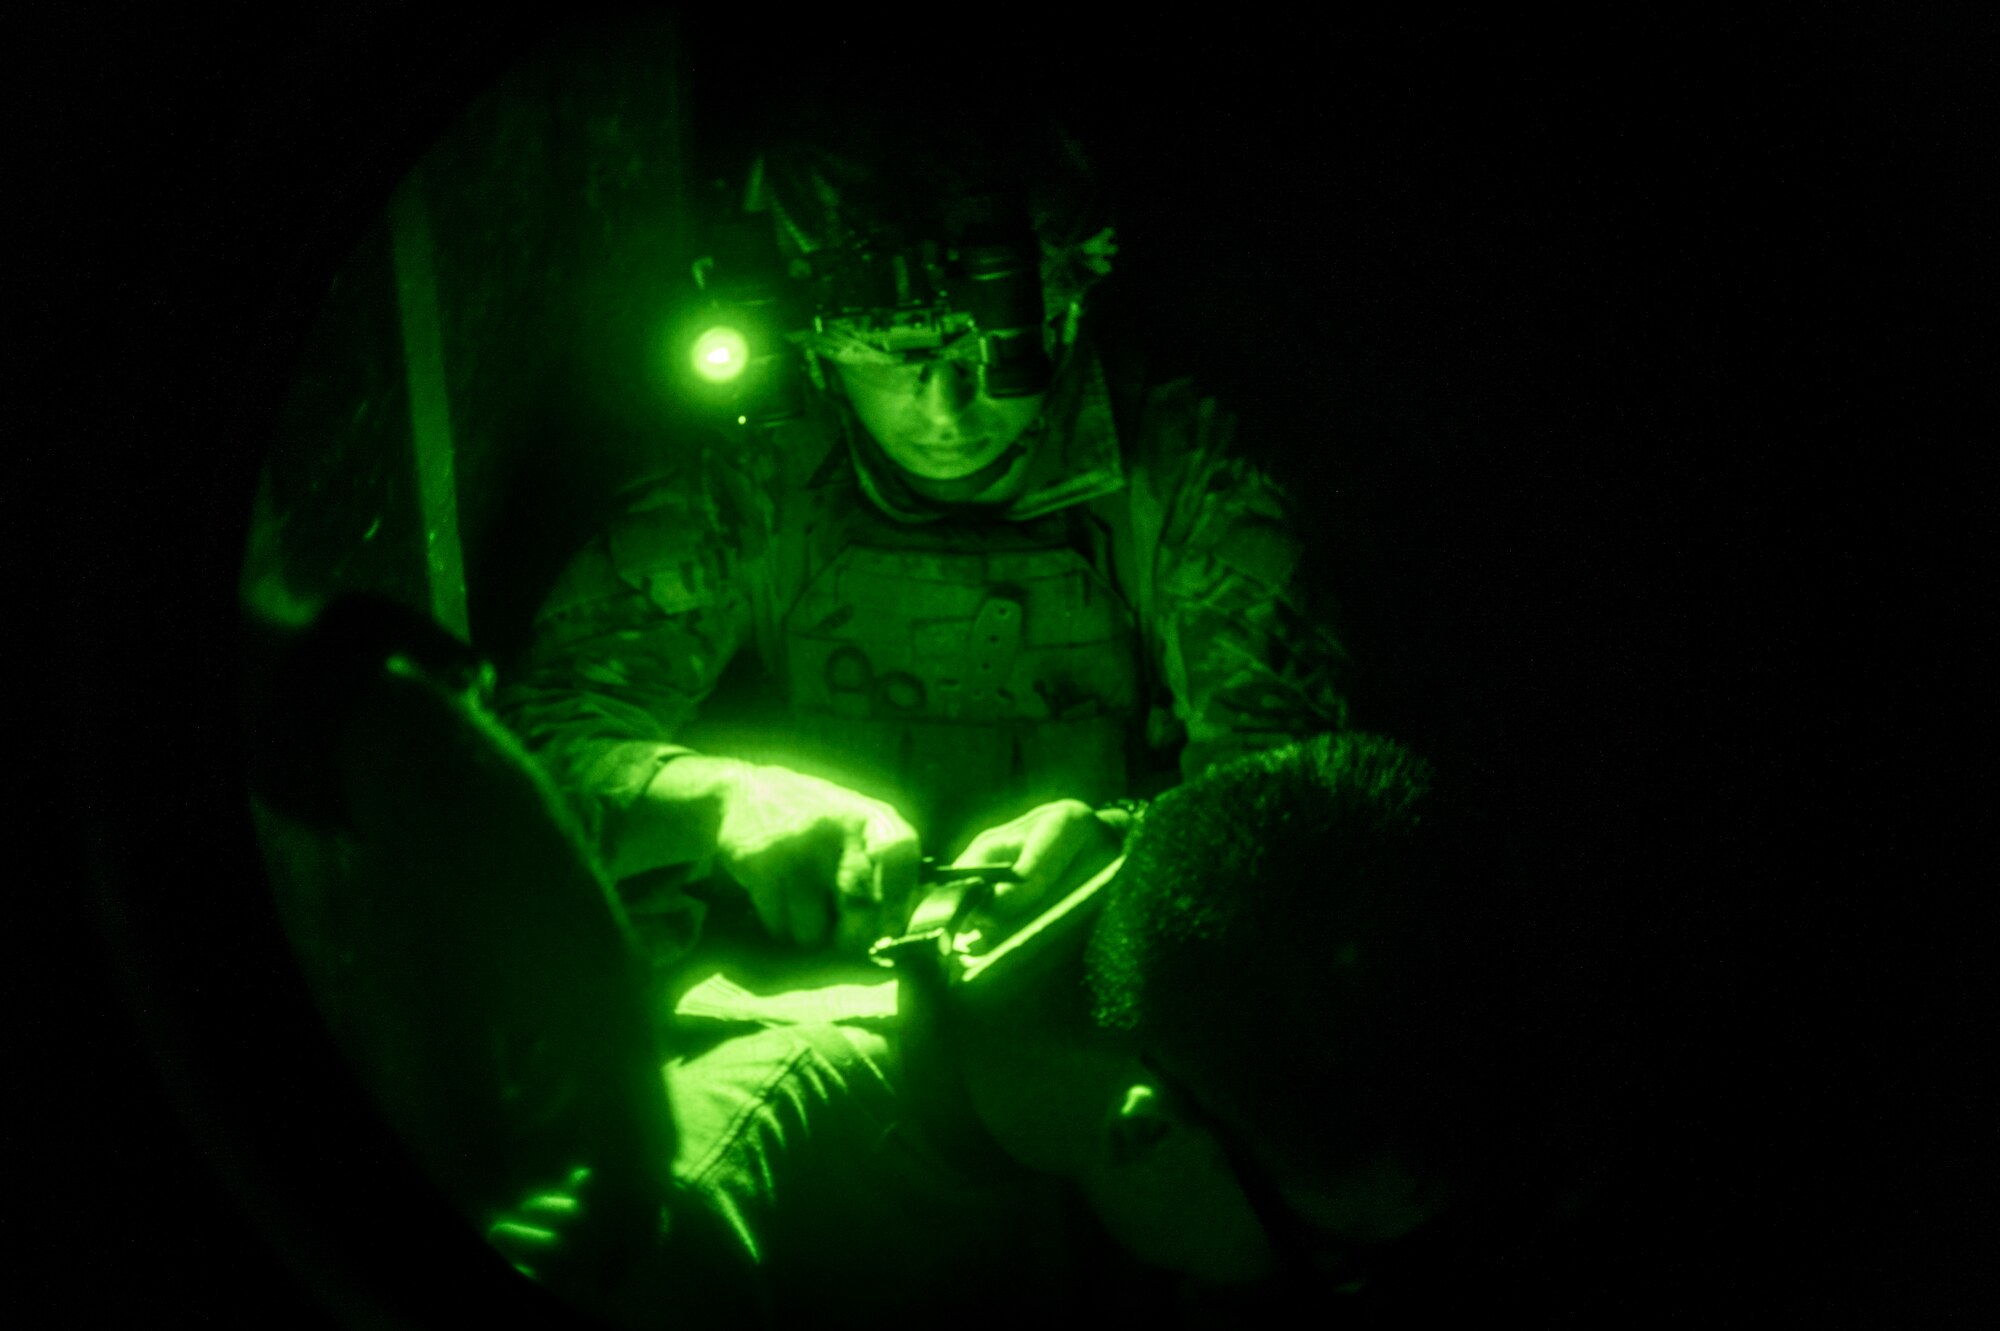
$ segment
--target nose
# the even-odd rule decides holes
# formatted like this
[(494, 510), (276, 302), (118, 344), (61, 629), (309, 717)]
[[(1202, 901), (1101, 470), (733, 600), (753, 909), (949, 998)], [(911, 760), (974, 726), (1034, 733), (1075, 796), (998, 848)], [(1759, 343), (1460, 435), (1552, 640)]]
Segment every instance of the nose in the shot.
[(957, 362), (946, 362), (927, 365), (919, 378), (918, 400), (928, 414), (953, 415), (969, 406), (977, 396), (978, 386), (975, 369)]

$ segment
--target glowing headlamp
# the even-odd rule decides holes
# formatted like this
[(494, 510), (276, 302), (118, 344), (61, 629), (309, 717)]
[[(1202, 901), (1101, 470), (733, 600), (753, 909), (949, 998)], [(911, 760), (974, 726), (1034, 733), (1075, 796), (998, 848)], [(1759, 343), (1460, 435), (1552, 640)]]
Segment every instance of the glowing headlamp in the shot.
[(702, 392), (747, 421), (771, 425), (803, 415), (804, 406), (798, 355), (786, 342), (786, 335), (797, 323), (789, 288), (779, 268), (774, 243), (764, 218), (749, 218), (720, 229), (718, 251), (697, 261), (694, 267), (695, 282), (707, 299), (684, 346), (688, 365)]
[(731, 382), (740, 378), (749, 364), (750, 358), (748, 341), (739, 329), (723, 324), (708, 328), (697, 337), (692, 354), (695, 372), (709, 382), (718, 384)]

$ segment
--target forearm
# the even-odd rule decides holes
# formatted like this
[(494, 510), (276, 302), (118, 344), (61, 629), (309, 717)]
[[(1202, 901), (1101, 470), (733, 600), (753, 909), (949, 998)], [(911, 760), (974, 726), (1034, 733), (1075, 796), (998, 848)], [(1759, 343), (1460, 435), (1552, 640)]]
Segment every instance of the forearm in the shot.
[(607, 872), (615, 881), (658, 868), (695, 864), (714, 854), (727, 798), (749, 766), (738, 760), (682, 751), (663, 763), (643, 792), (607, 829), (601, 851)]
[(678, 764), (696, 756), (670, 739), (694, 712), (694, 700), (662, 686), (645, 692), (601, 682), (586, 690), (576, 683), (590, 668), (566, 662), (526, 674), (502, 690), (503, 717), (541, 762), (572, 803), (606, 872), (615, 880), (653, 868), (697, 862), (703, 838), (690, 832), (674, 836), (676, 825), (700, 826), (699, 809), (665, 810), (655, 808), (654, 788), (667, 768), (678, 768), (676, 778), (659, 786), (660, 794), (693, 800), (703, 792), (692, 783), (699, 764), (679, 769)]

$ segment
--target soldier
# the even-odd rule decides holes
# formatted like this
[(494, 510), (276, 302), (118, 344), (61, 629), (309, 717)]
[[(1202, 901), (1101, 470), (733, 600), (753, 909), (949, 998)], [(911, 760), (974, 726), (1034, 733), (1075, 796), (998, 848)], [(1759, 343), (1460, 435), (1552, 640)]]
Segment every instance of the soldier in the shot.
[[(996, 908), (1019, 910), (1119, 841), (1143, 800), (1226, 759), (1344, 727), (1344, 650), (1299, 587), (1300, 545), (1282, 487), (1235, 452), (1235, 418), (1184, 380), (1153, 384), (1094, 337), (1088, 297), (1117, 252), (1078, 145), (1053, 127), (1018, 133), (955, 116), (935, 130), (846, 107), (838, 120), (774, 134), (743, 192), (750, 230), (699, 270), (713, 296), (766, 319), (762, 333), (701, 348), (709, 365), (747, 365), (738, 427), (679, 467), (629, 488), (614, 519), (573, 561), (539, 611), (533, 645), (504, 681), (502, 712), (574, 799), (637, 923), (664, 963), (681, 957), (698, 936), (706, 907), (686, 890), (717, 867), (742, 889), (772, 936), (854, 950), (895, 929), (918, 879), (921, 849), (1016, 870)], [(763, 281), (749, 237), (772, 247)]]

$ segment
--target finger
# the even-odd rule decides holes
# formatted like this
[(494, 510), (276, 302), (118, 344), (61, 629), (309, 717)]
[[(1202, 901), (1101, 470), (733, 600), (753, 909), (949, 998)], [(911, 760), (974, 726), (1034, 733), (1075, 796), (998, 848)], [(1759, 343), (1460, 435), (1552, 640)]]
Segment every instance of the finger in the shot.
[(980, 832), (957, 857), (952, 867), (1015, 864), (1025, 844), (1028, 832), (1037, 821), (1042, 810), (1037, 809)]
[(770, 938), (784, 938), (787, 934), (787, 918), (783, 875), (777, 872), (767, 856), (738, 867), (737, 875), (752, 903), (761, 925)]
[(821, 823), (804, 834), (773, 845), (738, 866), (737, 872), (769, 937), (812, 947), (824, 941), (831, 926), (833, 883), (840, 850), (840, 829), (833, 823)]
[(849, 954), (861, 954), (881, 933), (878, 887), (873, 864), (865, 844), (863, 830), (857, 825), (845, 846), (836, 875), (834, 943), (836, 950)]
[(1076, 814), (1066, 808), (1041, 817), (1024, 830), (1022, 850), (1015, 866), (1024, 878), (1030, 875), (1045, 875), (1050, 865), (1065, 861), (1073, 854), (1080, 841), (1078, 834), (1081, 829)]
[(950, 867), (984, 867), (998, 865), (1015, 866), (1026, 843), (1020, 834), (1003, 828), (990, 830), (981, 834), (958, 855)]
[(809, 855), (795, 860), (785, 878), (784, 901), (787, 934), (793, 942), (803, 947), (818, 947), (826, 941), (833, 927), (832, 867), (822, 855)]
[(530, 1256), (548, 1253), (559, 1241), (559, 1235), (553, 1230), (514, 1220), (498, 1221), (490, 1226), (487, 1232), (488, 1241), (510, 1256)]
[(847, 956), (864, 956), (873, 943), (894, 929), (884, 923), (882, 910), (873, 902), (845, 902), (838, 913), (834, 928), (833, 946), (836, 951)]
[(866, 842), (873, 880), (872, 893), (878, 908), (879, 924), (884, 932), (898, 931), (905, 925), (917, 894), (921, 860), (919, 838), (908, 822), (886, 806), (881, 814), (870, 820), (866, 830)]
[(834, 882), (842, 853), (842, 832), (839, 824), (824, 820), (786, 848), (784, 859), (784, 935), (802, 947), (821, 947), (834, 931)]
[(1014, 864), (1018, 877), (1017, 882), (997, 885), (995, 896), (1001, 902), (1017, 905), (1039, 900), (1064, 871), (1080, 845), (1066, 824), (1051, 820), (1033, 831), (1026, 840)]
[(1078, 802), (1041, 818), (1028, 830), (1025, 844), (1015, 866), (1021, 879), (1010, 891), (996, 892), (996, 897), (1017, 905), (1032, 903), (1043, 898), (1057, 882), (1064, 881), (1077, 865), (1079, 854), (1102, 839), (1094, 813)]
[(575, 1215), (580, 1209), (578, 1198), (561, 1192), (534, 1195), (521, 1204), (519, 1211), (526, 1218), (537, 1221), (551, 1221)]
[(879, 900), (873, 862), (867, 840), (866, 827), (857, 820), (854, 826), (846, 830), (835, 874), (835, 891), (838, 903), (842, 909), (857, 906), (872, 908)]
[(487, 1237), (489, 1244), (521, 1274), (530, 1279), (539, 1279), (539, 1268), (535, 1263), (554, 1254), (559, 1240), (558, 1235), (552, 1230), (516, 1221), (501, 1221), (488, 1226)]

